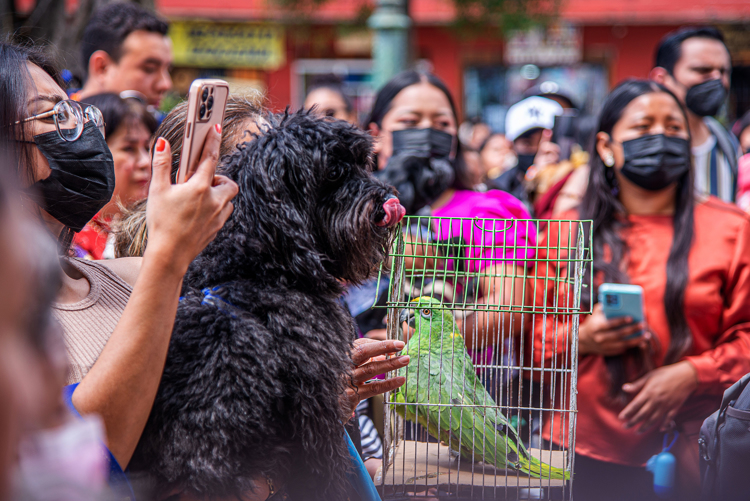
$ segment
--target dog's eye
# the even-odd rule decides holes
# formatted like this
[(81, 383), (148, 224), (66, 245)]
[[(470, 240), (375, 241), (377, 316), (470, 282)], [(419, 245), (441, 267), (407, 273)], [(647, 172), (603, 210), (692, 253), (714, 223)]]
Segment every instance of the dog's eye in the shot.
[(328, 180), (333, 181), (335, 181), (341, 178), (343, 174), (343, 169), (339, 166), (335, 166), (328, 174)]

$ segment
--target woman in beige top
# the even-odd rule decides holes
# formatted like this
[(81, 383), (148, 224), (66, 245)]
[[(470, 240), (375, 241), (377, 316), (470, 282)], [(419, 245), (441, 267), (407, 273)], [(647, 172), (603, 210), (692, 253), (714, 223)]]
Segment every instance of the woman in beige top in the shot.
[[(157, 390), (169, 343), (183, 276), (190, 262), (216, 234), (232, 211), (231, 199), (237, 194), (237, 186), (225, 177), (214, 175), (221, 133), (217, 129), (207, 138), (198, 172), (186, 183), (177, 186), (170, 183), (170, 146), (163, 140), (157, 141), (153, 162), (153, 178), (149, 192), (148, 222), (150, 237), (148, 250), (143, 257), (109, 261), (106, 265), (86, 266), (72, 259), (61, 259), (62, 285), (57, 298), (58, 308), (77, 305), (101, 296), (112, 303), (127, 303), (119, 316), (116, 304), (105, 305), (98, 318), (83, 319), (75, 334), (95, 333), (94, 339), (106, 338), (104, 346), (91, 345), (92, 367), (81, 367), (75, 378), (82, 378), (72, 397), (73, 404), (81, 414), (98, 413), (105, 423), (109, 449), (123, 468), (127, 466), (147, 419)], [(72, 226), (79, 227), (107, 202), (113, 188), (113, 167), (109, 151), (97, 128), (96, 110), (84, 110), (69, 102), (55, 71), (43, 55), (31, 49), (2, 43), (0, 47), (0, 82), (3, 120), (12, 125), (13, 138), (7, 146), (16, 150), (22, 187), (31, 189), (23, 206), (40, 217), (49, 231), (65, 246), (72, 236)], [(67, 326), (66, 343), (71, 344), (72, 330)], [(112, 291), (119, 291), (120, 297), (111, 297)]]
[[(147, 210), (148, 244), (142, 257), (93, 262), (61, 257), (62, 284), (55, 306), (55, 315), (63, 324), (67, 350), (73, 365), (67, 382), (80, 382), (72, 395), (72, 404), (80, 414), (98, 413), (104, 420), (109, 449), (123, 470), (127, 467), (147, 420), (157, 391), (168, 349), (183, 276), (193, 258), (211, 241), (230, 215), (237, 186), (225, 177), (214, 174), (220, 153), (221, 127), (207, 137), (197, 172), (185, 184), (171, 185), (169, 176), (173, 159), (169, 142), (161, 138), (155, 142)], [(67, 102), (56, 72), (41, 53), (0, 42), (0, 68), (12, 70), (0, 72), (2, 118), (14, 126), (10, 147), (21, 161), (19, 171), (23, 187), (30, 188), (27, 208), (38, 216), (66, 250), (76, 226), (80, 228), (110, 199), (114, 177), (111, 157), (102, 136), (98, 136), (96, 111), (77, 108), (77, 104)], [(404, 383), (401, 377), (375, 383), (363, 384), (375, 375), (404, 366), (398, 359), (383, 360), (382, 355), (402, 349), (403, 342), (366, 340), (356, 344), (353, 355), (352, 387), (346, 392), (352, 411), (360, 399), (394, 389)], [(99, 190), (99, 200), (88, 197)]]

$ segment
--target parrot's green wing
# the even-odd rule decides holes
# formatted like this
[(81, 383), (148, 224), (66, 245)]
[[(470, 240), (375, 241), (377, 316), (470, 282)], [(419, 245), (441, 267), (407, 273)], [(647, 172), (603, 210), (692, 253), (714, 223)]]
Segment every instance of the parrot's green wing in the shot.
[[(501, 412), (478, 378), (460, 335), (442, 337), (442, 342), (420, 348), (416, 335), (409, 342), (404, 353), (412, 356), (408, 366), (399, 370), (399, 375), (406, 377), (406, 384), (394, 393), (392, 402), (406, 405), (397, 405), (395, 410), (407, 420), (419, 423), (434, 437), (446, 443), (464, 457), (473, 461), (482, 461), (500, 468), (511, 467), (535, 477), (559, 479), (568, 478), (561, 469), (542, 463), (529, 455), (516, 431)], [(407, 405), (417, 403), (427, 405)]]

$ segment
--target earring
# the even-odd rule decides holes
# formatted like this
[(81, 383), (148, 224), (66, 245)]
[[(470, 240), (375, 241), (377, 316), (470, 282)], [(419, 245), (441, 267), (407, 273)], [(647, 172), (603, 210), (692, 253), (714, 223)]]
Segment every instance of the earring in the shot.
[(613, 155), (610, 151), (609, 154), (608, 152), (603, 160), (604, 164), (608, 167), (613, 167), (615, 162), (614, 159)]

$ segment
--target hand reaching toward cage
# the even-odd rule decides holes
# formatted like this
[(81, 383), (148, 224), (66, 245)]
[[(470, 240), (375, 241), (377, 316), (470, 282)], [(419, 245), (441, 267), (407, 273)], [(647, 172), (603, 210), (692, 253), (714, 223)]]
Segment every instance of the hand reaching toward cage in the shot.
[[(643, 323), (634, 324), (632, 318), (626, 317), (608, 320), (604, 314), (602, 304), (596, 304), (590, 317), (579, 326), (579, 356), (590, 355), (613, 356), (621, 355), (629, 349), (637, 347), (645, 348), (650, 339), (650, 334)], [(642, 330), (644, 334), (631, 339), (627, 338)]]
[(354, 367), (350, 384), (346, 391), (345, 403), (347, 414), (351, 414), (361, 400), (396, 389), (405, 383), (405, 377), (395, 377), (379, 381), (367, 382), (375, 376), (407, 366), (409, 362), (409, 356), (386, 358), (386, 356), (396, 353), (403, 349), (405, 345), (404, 341), (392, 340), (379, 341), (367, 338), (361, 338), (354, 341), (354, 348), (352, 352), (352, 360)]

